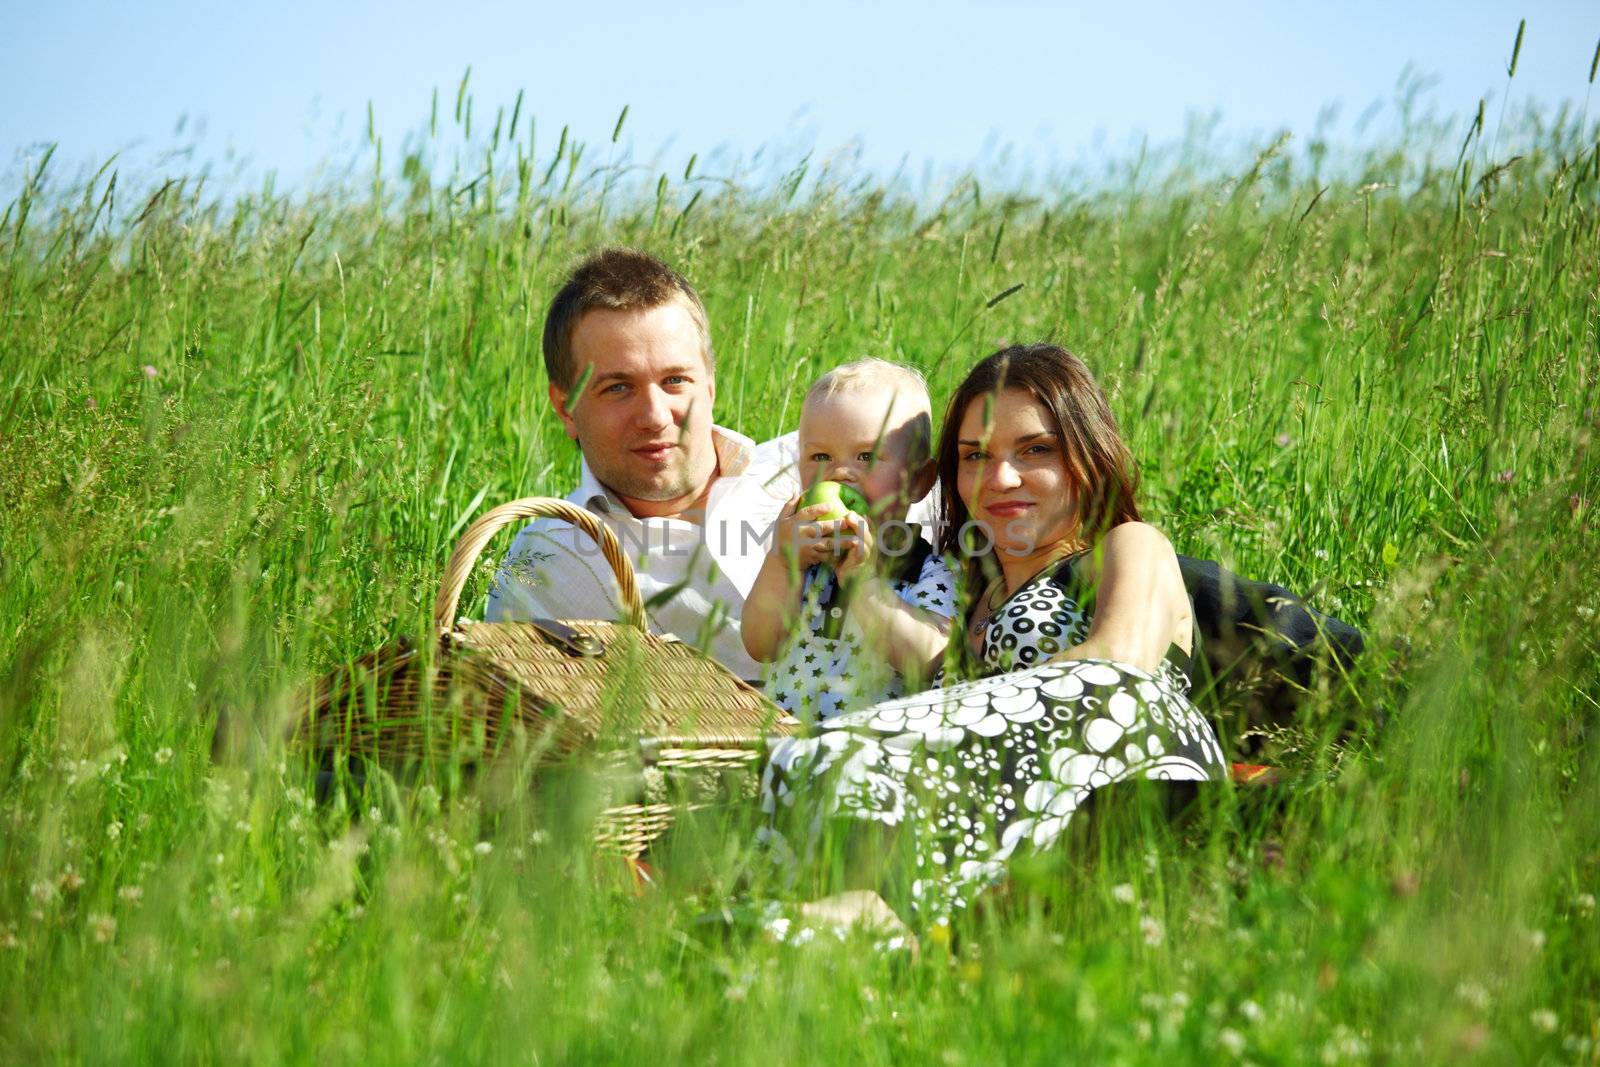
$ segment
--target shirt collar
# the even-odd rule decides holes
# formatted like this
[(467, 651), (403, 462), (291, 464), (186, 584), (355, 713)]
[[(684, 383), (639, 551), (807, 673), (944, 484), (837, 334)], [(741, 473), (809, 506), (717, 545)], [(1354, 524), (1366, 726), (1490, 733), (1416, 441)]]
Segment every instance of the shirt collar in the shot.
[[(741, 476), (748, 468), (755, 451), (755, 443), (751, 438), (730, 429), (713, 425), (712, 438), (719, 465), (719, 477), (724, 478)], [(580, 474), (578, 486), (568, 499), (581, 506), (601, 514), (629, 515), (628, 509), (618, 496), (597, 479), (580, 449)]]

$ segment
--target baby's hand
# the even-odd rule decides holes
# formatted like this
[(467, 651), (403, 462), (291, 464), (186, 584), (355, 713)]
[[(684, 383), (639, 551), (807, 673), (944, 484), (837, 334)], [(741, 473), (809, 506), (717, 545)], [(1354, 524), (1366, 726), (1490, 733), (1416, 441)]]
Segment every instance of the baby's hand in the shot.
[(849, 535), (842, 540), (849, 546), (836, 568), (841, 579), (847, 578), (863, 567), (868, 575), (875, 571), (878, 552), (875, 535), (869, 520), (852, 511), (839, 523)]
[(834, 561), (840, 552), (850, 548), (854, 540), (844, 535), (844, 526), (849, 520), (821, 520), (820, 516), (830, 510), (833, 505), (825, 503), (797, 510), (799, 496), (789, 501), (777, 521), (774, 551), (787, 559), (794, 559), (801, 568)]

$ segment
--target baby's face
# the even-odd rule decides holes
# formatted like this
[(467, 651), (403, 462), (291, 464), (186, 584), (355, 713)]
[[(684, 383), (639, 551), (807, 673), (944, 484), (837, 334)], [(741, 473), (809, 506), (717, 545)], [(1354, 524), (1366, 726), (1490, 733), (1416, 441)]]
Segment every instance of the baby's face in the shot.
[(907, 462), (912, 425), (920, 411), (914, 402), (897, 398), (888, 386), (863, 386), (808, 401), (802, 411), (799, 427), (799, 473), (802, 485), (808, 486), (825, 479), (849, 484), (863, 494), (879, 519), (902, 519), (909, 504), (906, 493), (916, 472)]

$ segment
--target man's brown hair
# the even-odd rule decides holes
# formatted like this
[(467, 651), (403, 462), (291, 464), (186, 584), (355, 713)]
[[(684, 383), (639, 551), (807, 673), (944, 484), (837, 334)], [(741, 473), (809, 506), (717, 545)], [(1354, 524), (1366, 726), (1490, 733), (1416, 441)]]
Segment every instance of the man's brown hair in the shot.
[(575, 374), (571, 344), (572, 333), (585, 312), (598, 309), (623, 311), (650, 310), (681, 299), (695, 321), (701, 338), (703, 357), (708, 371), (713, 369), (713, 355), (705, 309), (692, 284), (661, 260), (644, 252), (626, 248), (602, 248), (579, 263), (551, 301), (545, 321), (542, 346), (548, 379), (557, 389), (570, 390)]

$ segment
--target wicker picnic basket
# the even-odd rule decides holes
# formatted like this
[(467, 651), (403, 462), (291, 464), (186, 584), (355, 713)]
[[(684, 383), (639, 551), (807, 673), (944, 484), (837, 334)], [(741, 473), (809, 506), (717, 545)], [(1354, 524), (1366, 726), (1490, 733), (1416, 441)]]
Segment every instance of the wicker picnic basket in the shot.
[[(434, 606), (431, 650), (402, 638), (321, 679), (308, 694), (296, 736), (322, 755), (396, 766), (452, 758), (471, 764), (490, 761), (514, 747), (545, 763), (604, 749), (635, 757), (645, 776), (684, 771), (722, 771), (756, 767), (763, 738), (793, 731), (799, 725), (750, 685), (679, 639), (650, 634), (634, 573), (611, 531), (589, 512), (560, 499), (533, 497), (498, 505), (471, 525), (451, 553)], [(597, 543), (616, 577), (624, 611), (623, 621), (575, 620), (489, 623), (454, 619), (461, 595), (481, 552), (495, 534), (514, 521), (548, 517), (571, 524)], [(607, 849), (635, 857), (670, 825), (683, 803), (640, 795), (603, 812), (596, 838)]]

